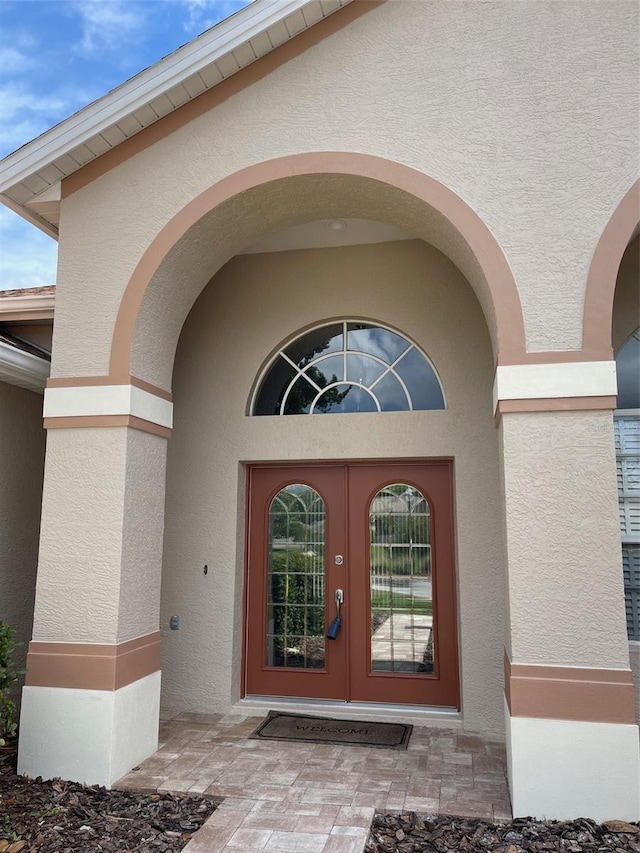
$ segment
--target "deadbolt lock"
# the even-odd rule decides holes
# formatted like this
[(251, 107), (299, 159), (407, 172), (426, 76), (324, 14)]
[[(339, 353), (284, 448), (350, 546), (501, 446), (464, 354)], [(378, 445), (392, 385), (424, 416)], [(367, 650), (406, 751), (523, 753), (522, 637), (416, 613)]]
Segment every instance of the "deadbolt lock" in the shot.
[(339, 555), (335, 555), (334, 560), (335, 565), (339, 566), (343, 565), (344, 561), (344, 560), (343, 556), (338, 554)]

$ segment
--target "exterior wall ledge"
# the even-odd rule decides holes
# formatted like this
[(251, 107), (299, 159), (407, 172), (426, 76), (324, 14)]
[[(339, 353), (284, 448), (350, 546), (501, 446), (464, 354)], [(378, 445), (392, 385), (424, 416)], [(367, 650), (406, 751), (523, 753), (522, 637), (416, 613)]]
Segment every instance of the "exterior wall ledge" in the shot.
[[(609, 409), (609, 403), (617, 394), (617, 383), (615, 362), (611, 360), (607, 361), (589, 361), (498, 365), (495, 372), (493, 392), (494, 411), (497, 411), (501, 403), (517, 401), (545, 401), (546, 405), (550, 405), (550, 401), (575, 399), (584, 402), (587, 398), (605, 399)], [(595, 408), (603, 408), (597, 404)]]
[(95, 377), (68, 380), (50, 379), (44, 394), (44, 423), (46, 428), (68, 428), (129, 426), (169, 437), (173, 422), (173, 404), (169, 393), (131, 377), (129, 382), (118, 383), (111, 381), (91, 382)]

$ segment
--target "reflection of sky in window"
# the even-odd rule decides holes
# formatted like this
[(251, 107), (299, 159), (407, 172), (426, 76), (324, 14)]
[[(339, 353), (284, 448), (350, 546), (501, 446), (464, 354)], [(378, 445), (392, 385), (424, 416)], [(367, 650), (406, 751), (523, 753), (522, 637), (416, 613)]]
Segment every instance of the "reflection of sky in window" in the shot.
[(390, 364), (404, 351), (410, 346), (410, 342), (397, 334), (385, 329), (377, 327), (360, 328), (352, 324), (348, 324), (348, 349), (368, 353), (379, 357)]
[(313, 363), (311, 367), (307, 368), (307, 372), (312, 380), (321, 387), (324, 387), (332, 382), (344, 379), (344, 360), (342, 355), (337, 356), (329, 356)]
[(361, 384), (368, 387), (377, 379), (382, 375), (386, 368), (383, 364), (371, 358), (365, 356), (349, 354), (347, 357), (347, 379)]
[[(319, 388), (334, 385), (320, 397), (312, 413), (365, 412), (378, 411), (377, 400), (381, 411), (444, 409), (444, 399), (437, 376), (425, 356), (405, 338), (389, 330), (364, 324), (342, 322), (314, 329), (286, 347), (275, 360), (266, 375), (259, 390), (253, 412), (258, 415), (308, 413)], [(305, 372), (296, 378), (297, 373), (290, 360)], [(282, 402), (286, 393), (286, 403), (282, 412)], [(392, 372), (388, 369), (396, 362)]]
[(387, 374), (374, 388), (373, 390), (379, 400), (382, 411), (405, 411), (410, 409), (406, 394), (402, 386), (397, 377), (392, 374)]
[[(640, 341), (636, 336), (632, 336), (621, 349), (616, 359), (616, 364), (618, 388), (617, 408), (623, 409), (640, 408)], [(640, 329), (635, 334), (640, 336)]]
[(343, 323), (323, 327), (311, 331), (285, 348), (284, 352), (294, 363), (301, 367), (309, 363), (312, 358), (324, 354), (343, 350)]
[(420, 352), (414, 348), (398, 363), (395, 369), (405, 383), (411, 396), (414, 409), (444, 409), (444, 402), (441, 388), (435, 373)]
[[(343, 383), (330, 390), (335, 390), (340, 395), (344, 395), (341, 400), (332, 402), (324, 409), (315, 408), (314, 413), (345, 413), (368, 412), (376, 412), (377, 408), (376, 404), (369, 392), (357, 386)], [(321, 397), (316, 406), (320, 406), (323, 402)]]

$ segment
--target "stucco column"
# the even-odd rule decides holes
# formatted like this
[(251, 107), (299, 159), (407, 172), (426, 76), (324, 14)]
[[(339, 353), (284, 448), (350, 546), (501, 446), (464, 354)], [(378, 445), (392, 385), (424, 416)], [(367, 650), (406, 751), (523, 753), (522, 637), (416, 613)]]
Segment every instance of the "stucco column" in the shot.
[[(157, 749), (160, 684), (159, 610), (164, 509), (167, 425), (144, 421), (131, 412), (131, 386), (124, 406), (116, 407), (113, 388), (48, 389), (45, 398), (45, 424), (48, 430), (39, 561), (33, 635), (27, 660), (27, 678), (23, 694), (20, 730), (19, 773), (48, 778), (58, 776), (86, 783), (110, 784)], [(95, 413), (95, 398), (112, 411)]]
[[(601, 820), (612, 818), (639, 819), (639, 749), (625, 617), (612, 412), (610, 408), (592, 409), (573, 398), (573, 404), (550, 399), (504, 406), (501, 417), (507, 556), (508, 623), (505, 656), (505, 705), (510, 789), (514, 814), (563, 819), (585, 816)], [(591, 404), (605, 406), (604, 398)]]

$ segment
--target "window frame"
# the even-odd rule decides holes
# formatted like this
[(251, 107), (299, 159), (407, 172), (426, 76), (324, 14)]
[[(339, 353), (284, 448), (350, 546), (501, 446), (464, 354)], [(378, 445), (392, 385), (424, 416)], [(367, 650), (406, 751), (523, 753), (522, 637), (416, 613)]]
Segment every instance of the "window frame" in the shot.
[[(379, 362), (385, 367), (382, 373), (369, 387), (351, 380), (343, 379), (319, 389), (308, 414), (315, 414), (312, 409), (325, 391), (334, 386), (347, 385), (361, 388), (372, 396), (377, 410), (372, 414), (424, 411), (443, 411), (449, 409), (444, 387), (438, 371), (433, 362), (422, 348), (406, 334), (391, 326), (374, 320), (348, 317), (329, 320), (303, 329), (281, 343), (264, 362), (254, 382), (247, 409), (247, 415), (251, 417), (284, 417), (291, 413), (284, 411), (288, 397), (295, 384), (310, 368), (323, 360), (336, 355), (342, 355), (346, 362), (348, 355), (357, 355), (367, 357)], [(442, 398), (442, 407), (416, 408), (413, 403), (411, 392), (405, 380), (396, 372), (395, 367), (413, 350), (417, 351), (424, 360), (436, 379)], [(367, 326), (389, 332), (407, 341), (407, 347), (390, 362), (385, 362), (378, 354), (348, 349), (348, 328), (351, 324)], [(341, 350), (330, 352), (319, 356), (301, 368), (288, 357), (285, 351), (298, 341), (322, 329), (342, 325), (343, 346)], [(288, 384), (280, 404), (281, 412), (267, 414), (260, 414), (255, 411), (264, 383), (280, 358), (284, 359), (296, 372)], [(370, 391), (387, 375), (393, 376), (398, 382), (406, 397), (408, 405), (408, 409), (390, 410), (386, 411), (381, 407), (377, 397)], [(327, 414), (348, 414), (343, 411)]]

